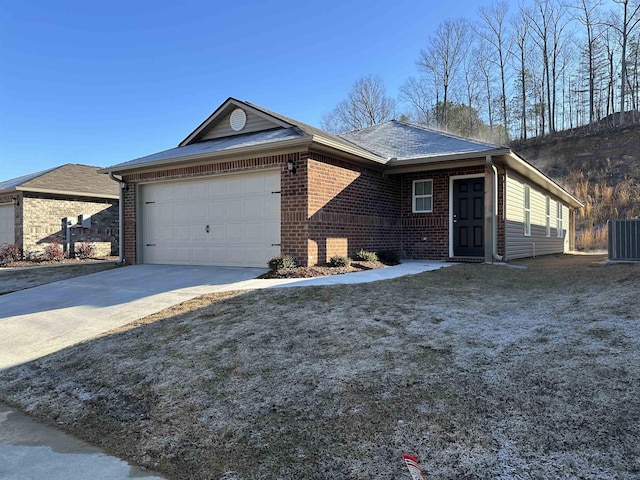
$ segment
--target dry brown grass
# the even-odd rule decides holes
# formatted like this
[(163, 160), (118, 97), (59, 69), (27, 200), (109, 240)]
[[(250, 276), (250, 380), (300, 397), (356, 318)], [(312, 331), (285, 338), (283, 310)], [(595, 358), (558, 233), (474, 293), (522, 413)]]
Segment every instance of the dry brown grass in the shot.
[(116, 262), (111, 262), (99, 263), (74, 261), (73, 263), (57, 264), (42, 266), (35, 266), (29, 265), (29, 268), (13, 269), (15, 268), (0, 268), (0, 295), (30, 288), (49, 283), (116, 268)]
[(449, 479), (609, 478), (636, 479), (640, 473), (640, 321), (636, 297), (640, 287), (640, 265), (604, 265), (604, 256), (559, 256), (518, 261), (528, 269), (522, 270), (483, 265), (461, 265), (419, 275), (370, 284), (286, 289), (204, 296), (103, 337), (0, 374), (0, 397), (134, 462), (156, 468), (177, 479), (394, 479), (407, 477), (400, 455), (409, 451), (417, 455), (428, 478)]

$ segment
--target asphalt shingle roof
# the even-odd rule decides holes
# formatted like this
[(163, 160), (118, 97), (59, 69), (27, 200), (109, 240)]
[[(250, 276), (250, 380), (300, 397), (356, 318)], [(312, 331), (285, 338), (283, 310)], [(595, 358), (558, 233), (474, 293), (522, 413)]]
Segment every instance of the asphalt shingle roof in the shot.
[(118, 184), (105, 175), (98, 173), (99, 167), (75, 164), (66, 164), (61, 166), (24, 176), (0, 182), (0, 191), (13, 191), (17, 189), (25, 190), (34, 189), (47, 192), (71, 192), (79, 194), (85, 194), (91, 197), (118, 196)]
[[(396, 121), (391, 121), (360, 130), (339, 135), (335, 135), (248, 102), (243, 102), (230, 97), (218, 110), (177, 147), (111, 166), (105, 170), (114, 171), (123, 168), (127, 169), (159, 162), (184, 159), (193, 156), (211, 154), (244, 147), (274, 144), (281, 141), (305, 137), (330, 140), (337, 148), (354, 149), (358, 150), (372, 160), (382, 164), (389, 164), (391, 159), (403, 160), (427, 158), (437, 162), (440, 157), (449, 155), (471, 153), (477, 155), (504, 148), (498, 146), (458, 137), (419, 126)], [(224, 118), (233, 107), (244, 106), (254, 109), (275, 120), (281, 125), (268, 130), (199, 141), (203, 128)]]
[(359, 130), (346, 133), (341, 136), (359, 146), (387, 158), (396, 158), (401, 161), (415, 158), (436, 157), (450, 155), (493, 151), (504, 148), (499, 146), (463, 138), (419, 126), (394, 120)]
[(275, 129), (202, 141), (181, 147), (174, 148), (132, 160), (109, 167), (109, 169), (117, 170), (120, 167), (126, 167), (151, 163), (165, 160), (176, 159), (202, 154), (220, 152), (232, 149), (251, 146), (298, 138), (305, 135), (296, 128), (277, 128)]

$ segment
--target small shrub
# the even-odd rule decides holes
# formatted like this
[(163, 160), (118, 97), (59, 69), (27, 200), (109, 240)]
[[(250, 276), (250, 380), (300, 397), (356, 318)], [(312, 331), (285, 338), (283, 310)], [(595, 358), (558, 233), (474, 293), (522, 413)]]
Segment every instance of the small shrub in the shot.
[(351, 262), (350, 258), (346, 256), (337, 255), (330, 258), (329, 265), (332, 267), (346, 267), (350, 266)]
[(0, 264), (6, 264), (20, 260), (22, 258), (22, 254), (21, 250), (17, 245), (11, 244), (2, 244), (0, 247)]
[(398, 253), (392, 250), (380, 250), (377, 254), (379, 260), (386, 264), (394, 265), (400, 263), (400, 257)]
[(61, 245), (57, 243), (53, 243), (46, 246), (43, 254), (42, 255), (42, 259), (46, 261), (60, 261), (64, 260), (65, 256)]
[(376, 253), (371, 251), (366, 251), (362, 248), (356, 255), (356, 259), (362, 261), (366, 261), (373, 262), (378, 261), (378, 257)]
[(278, 256), (273, 258), (268, 262), (268, 266), (271, 271), (274, 271), (282, 269), (286, 269), (295, 268), (297, 265), (295, 259), (291, 256), (284, 255), (286, 256)]
[(94, 244), (90, 243), (83, 243), (75, 245), (75, 254), (76, 258), (84, 260), (95, 257), (96, 248)]
[(42, 253), (38, 251), (33, 250), (29, 250), (24, 252), (23, 256), (24, 260), (31, 262), (40, 262), (42, 259)]

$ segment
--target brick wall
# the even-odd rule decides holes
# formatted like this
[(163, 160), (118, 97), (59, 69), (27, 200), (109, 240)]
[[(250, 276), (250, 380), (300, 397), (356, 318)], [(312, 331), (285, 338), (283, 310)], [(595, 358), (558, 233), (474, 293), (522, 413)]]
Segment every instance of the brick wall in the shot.
[(91, 228), (72, 228), (72, 241), (95, 242), (108, 242), (112, 245), (111, 253), (117, 256), (118, 240), (118, 200), (103, 200), (83, 198), (64, 198), (43, 194), (25, 193), (21, 200), (21, 210), (23, 219), (22, 234), (22, 247), (25, 252), (41, 252), (49, 243), (65, 243), (64, 233), (61, 227), (61, 219), (65, 217), (77, 218), (81, 214), (91, 215)]
[[(309, 235), (308, 209), (306, 200), (308, 192), (308, 154), (304, 152), (289, 156), (282, 165), (281, 172), (281, 254), (293, 256), (301, 265), (307, 265), (306, 260), (309, 256), (310, 242), (308, 241)], [(290, 157), (296, 165), (296, 174), (288, 171), (286, 162)]]
[(309, 229), (309, 245), (308, 260), (310, 264), (326, 262), (332, 255), (348, 255), (352, 257), (361, 249), (376, 251), (383, 249), (390, 249), (399, 252), (400, 238), (400, 226), (399, 179), (395, 177), (384, 178), (380, 172), (315, 153), (311, 153), (308, 162), (309, 202), (308, 207)]
[[(389, 176), (385, 177), (378, 171), (313, 152), (299, 152), (288, 154), (207, 164), (124, 176), (129, 188), (124, 194), (124, 227), (125, 259), (130, 263), (136, 263), (137, 207), (136, 193), (138, 184), (147, 182), (193, 178), (242, 171), (253, 171), (279, 166), (281, 174), (281, 254), (294, 256), (301, 265), (324, 263), (334, 254), (354, 256), (360, 249), (376, 251), (387, 249), (396, 251), (404, 258), (449, 259), (449, 176), (485, 173), (485, 165)], [(433, 213), (412, 214), (412, 181), (418, 179), (433, 179)], [(502, 174), (499, 178), (498, 250), (504, 252), (503, 191)], [(293, 160), (297, 170), (295, 175), (287, 170), (287, 160)]]
[[(416, 259), (435, 259), (444, 260), (449, 259), (449, 189), (451, 176), (476, 174), (485, 172), (485, 165), (448, 169), (426, 172), (408, 173), (401, 176), (402, 234), (401, 254), (403, 258)], [(412, 213), (412, 189), (414, 180), (426, 180), (433, 179), (433, 211), (429, 213)]]

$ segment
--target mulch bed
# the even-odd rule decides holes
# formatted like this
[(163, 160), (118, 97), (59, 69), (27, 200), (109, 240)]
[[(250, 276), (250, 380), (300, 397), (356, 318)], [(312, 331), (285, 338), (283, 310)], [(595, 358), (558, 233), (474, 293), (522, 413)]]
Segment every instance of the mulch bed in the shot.
[(21, 260), (4, 264), (0, 264), (0, 268), (34, 267), (49, 265), (73, 264), (77, 265), (89, 262), (100, 261), (118, 261), (119, 257), (117, 256), (111, 256), (107, 257), (80, 259), (75, 258), (71, 259), (67, 258), (59, 261), (55, 260), (48, 261), (44, 260), (38, 261)]
[(382, 268), (388, 265), (379, 261), (353, 261), (349, 267), (333, 267), (326, 265), (321, 265), (306, 267), (299, 267), (270, 271), (258, 277), (261, 279), (286, 278), (311, 278), (332, 275), (349, 273), (374, 269)]

